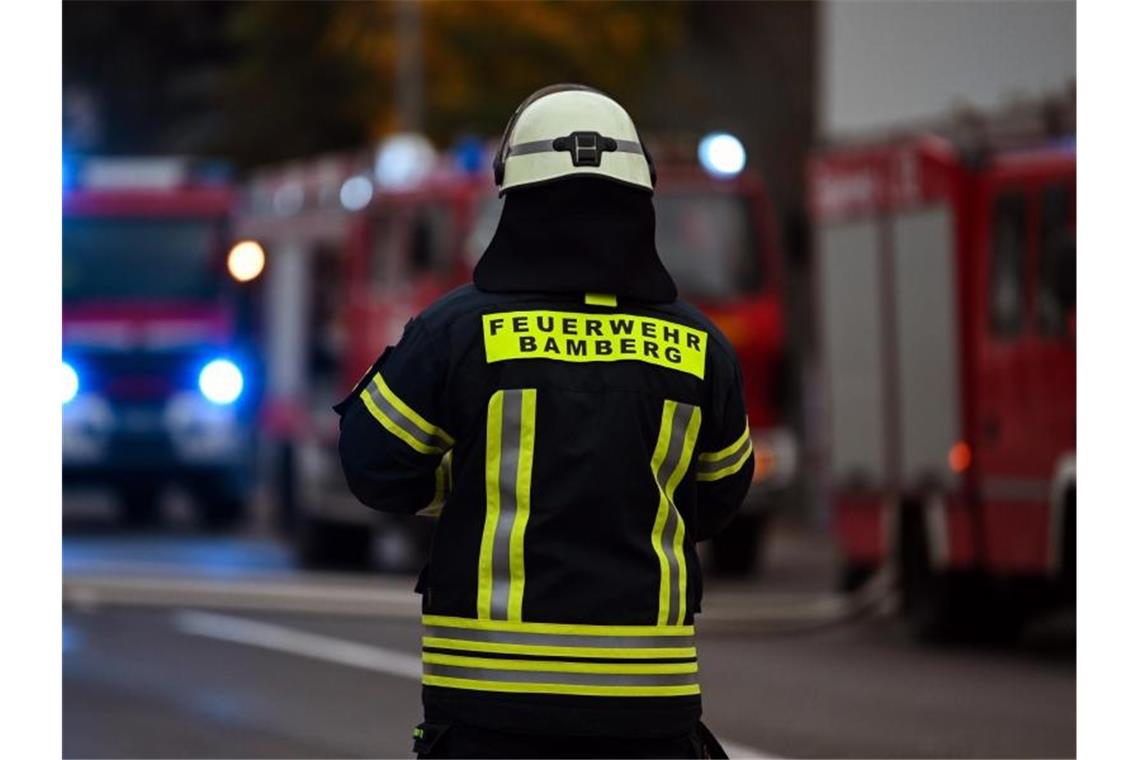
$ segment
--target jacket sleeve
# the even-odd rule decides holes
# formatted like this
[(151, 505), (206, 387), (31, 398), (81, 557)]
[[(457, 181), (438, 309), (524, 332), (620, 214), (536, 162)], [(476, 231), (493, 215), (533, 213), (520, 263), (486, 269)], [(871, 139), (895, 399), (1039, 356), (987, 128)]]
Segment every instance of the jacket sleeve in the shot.
[(416, 319), (408, 324), (399, 345), (388, 348), (343, 401), (334, 407), (340, 417), (339, 455), (348, 486), (353, 494), (368, 507), (384, 512), (436, 515), (449, 489), (450, 451), (455, 441), (442, 425), (448, 424), (443, 403), (447, 371), (447, 347)]
[(719, 383), (714, 382), (710, 413), (700, 439), (700, 448), (696, 461), (697, 507), (694, 537), (698, 542), (713, 537), (725, 527), (741, 506), (750, 486), (754, 467), (753, 448), (743, 395), (743, 386), (739, 365), (733, 356), (731, 370), (724, 373), (728, 377)]

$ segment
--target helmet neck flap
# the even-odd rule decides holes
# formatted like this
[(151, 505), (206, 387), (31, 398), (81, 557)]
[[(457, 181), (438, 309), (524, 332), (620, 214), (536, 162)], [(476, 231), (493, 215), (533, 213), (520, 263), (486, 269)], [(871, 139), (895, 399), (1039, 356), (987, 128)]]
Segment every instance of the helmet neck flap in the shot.
[(604, 293), (632, 300), (653, 303), (670, 303), (678, 297), (675, 284), (658, 257), (655, 245), (655, 217), (651, 194), (641, 189), (596, 176), (573, 176), (507, 191), (501, 217), (493, 239), (474, 271), (474, 285), (487, 292), (526, 292), (571, 294)]

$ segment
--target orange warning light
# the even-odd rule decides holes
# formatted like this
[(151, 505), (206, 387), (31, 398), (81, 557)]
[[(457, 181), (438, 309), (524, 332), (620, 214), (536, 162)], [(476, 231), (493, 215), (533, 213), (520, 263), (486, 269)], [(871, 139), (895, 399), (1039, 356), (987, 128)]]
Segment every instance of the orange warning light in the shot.
[(970, 466), (972, 458), (972, 452), (970, 446), (964, 442), (959, 441), (950, 448), (948, 456), (948, 462), (952, 471), (956, 473), (962, 473)]

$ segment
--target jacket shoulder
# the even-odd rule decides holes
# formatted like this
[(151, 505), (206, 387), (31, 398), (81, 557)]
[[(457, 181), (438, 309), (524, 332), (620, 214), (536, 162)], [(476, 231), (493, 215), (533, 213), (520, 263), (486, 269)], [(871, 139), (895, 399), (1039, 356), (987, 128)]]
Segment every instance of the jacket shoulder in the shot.
[(685, 300), (679, 298), (664, 308), (667, 313), (671, 313), (687, 321), (696, 327), (708, 333), (710, 350), (720, 361), (726, 361), (731, 364), (737, 364), (737, 358), (735, 349), (731, 343), (712, 320), (698, 308)]
[(425, 327), (432, 330), (445, 329), (463, 317), (495, 303), (494, 297), (478, 289), (470, 283), (458, 287), (439, 298), (418, 315), (416, 319)]

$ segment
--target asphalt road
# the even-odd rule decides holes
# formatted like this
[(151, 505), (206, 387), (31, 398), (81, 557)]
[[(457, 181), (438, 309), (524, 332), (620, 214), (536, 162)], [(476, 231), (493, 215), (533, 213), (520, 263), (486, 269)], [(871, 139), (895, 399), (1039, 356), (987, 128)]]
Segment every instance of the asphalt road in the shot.
[[(74, 757), (409, 757), (411, 728), (418, 722), (418, 624), (404, 599), (407, 579), (310, 575), (288, 567), (287, 554), (271, 542), (191, 537), (121, 540), (109, 535), (65, 538), (65, 582), (63, 700), (64, 755)], [(835, 757), (1073, 757), (1076, 749), (1075, 627), (1071, 619), (1049, 620), (1015, 648), (931, 648), (911, 642), (895, 619), (886, 615), (826, 623), (814, 618), (800, 633), (778, 633), (760, 617), (755, 625), (708, 625), (698, 639), (707, 724), (729, 744), (732, 756)], [(805, 614), (827, 606), (793, 604), (773, 591), (757, 594), (737, 586), (709, 606), (722, 615), (736, 607), (769, 615)], [(355, 595), (373, 588), (383, 603), (367, 609), (354, 604)]]

